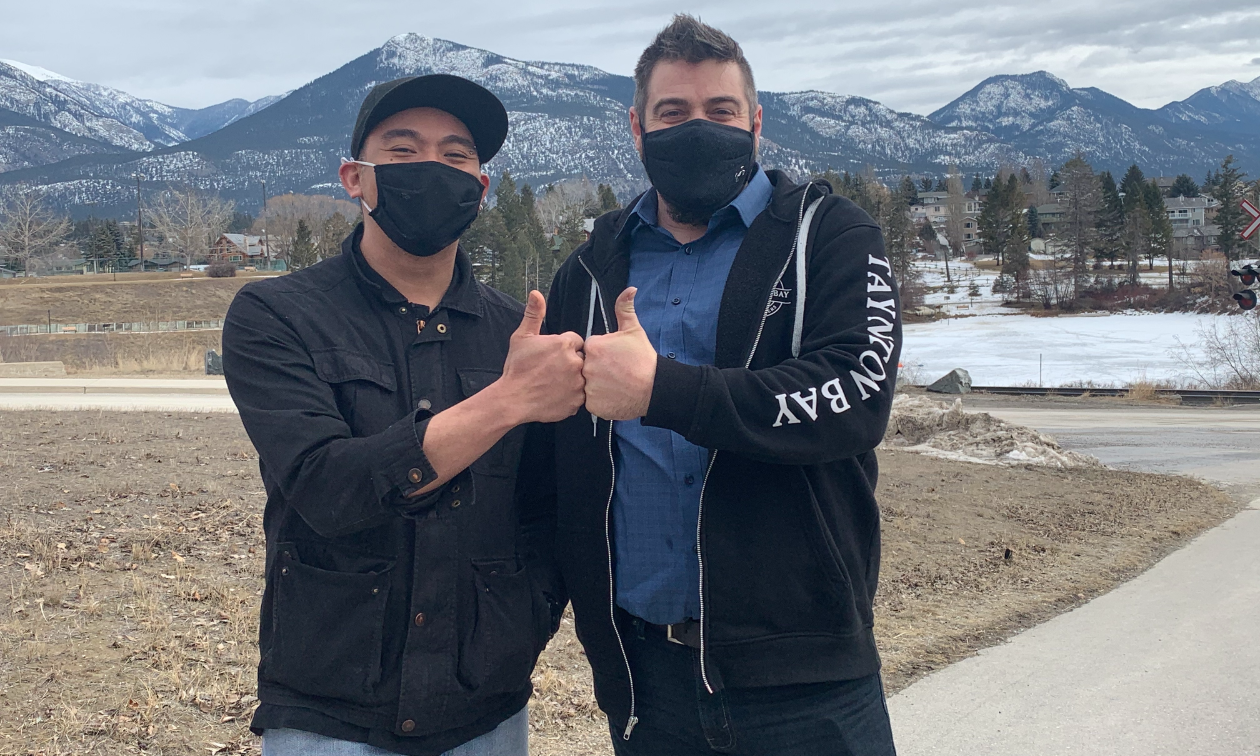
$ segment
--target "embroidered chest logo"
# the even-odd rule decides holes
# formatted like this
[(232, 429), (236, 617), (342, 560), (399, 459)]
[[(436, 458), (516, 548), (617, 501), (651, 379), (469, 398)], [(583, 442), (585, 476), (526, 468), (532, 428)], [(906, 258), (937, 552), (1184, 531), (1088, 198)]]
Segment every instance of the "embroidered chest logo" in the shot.
[(791, 290), (784, 287), (782, 280), (781, 278), (774, 286), (766, 314), (767, 317), (775, 315), (778, 312), (785, 306), (789, 306), (793, 303), (790, 300)]

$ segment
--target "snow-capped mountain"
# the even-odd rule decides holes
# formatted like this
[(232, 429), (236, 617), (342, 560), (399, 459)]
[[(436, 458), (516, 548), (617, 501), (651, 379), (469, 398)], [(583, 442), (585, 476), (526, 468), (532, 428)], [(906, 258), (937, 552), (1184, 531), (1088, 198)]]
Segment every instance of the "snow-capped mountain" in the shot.
[(1062, 80), (1044, 71), (1030, 74), (993, 76), (928, 117), (937, 125), (986, 131), (999, 137), (1017, 151), (1059, 164), (1081, 151), (1096, 166), (1122, 170), (1129, 164), (1137, 162), (1149, 175), (1168, 175), (1188, 171), (1197, 175), (1232, 153), (1244, 164), (1260, 163), (1260, 78), (1248, 85), (1235, 82), (1202, 90), (1186, 100), (1170, 104), (1158, 110), (1142, 109), (1096, 88), (1072, 88)]
[(279, 98), (269, 98), (253, 103), (235, 100), (201, 109), (183, 109), (136, 97), (103, 85), (75, 80), (42, 68), (14, 61), (0, 60), (0, 171), (29, 167), (84, 154), (125, 151), (150, 151), (156, 148), (178, 144), (214, 131), (233, 121), (257, 111)]
[[(495, 92), (507, 106), (512, 127), (503, 150), (487, 168), (494, 177), (506, 170), (534, 186), (577, 175), (612, 184), (621, 194), (645, 185), (644, 175), (629, 134), (626, 111), (633, 96), (633, 80), (588, 66), (518, 60), (448, 41), (406, 33), (265, 106), (234, 101), (200, 111), (204, 122), (186, 115), (150, 116), (155, 128), (167, 127), (192, 139), (162, 146), (161, 135), (141, 131), (142, 122), (95, 105), (89, 114), (140, 134), (149, 144), (93, 156), (101, 144), (115, 145), (71, 118), (48, 125), (65, 131), (66, 151), (80, 156), (50, 165), (0, 173), (0, 185), (26, 180), (44, 185), (63, 205), (129, 208), (134, 201), (134, 174), (144, 175), (152, 186), (183, 182), (221, 193), (248, 209), (259, 205), (262, 180), (270, 192), (341, 193), (335, 170), (346, 153), (353, 122), (364, 95), (377, 83), (407, 75), (451, 73), (477, 81)], [(1054, 165), (1083, 150), (1096, 167), (1121, 171), (1134, 161), (1150, 174), (1201, 173), (1232, 152), (1250, 173), (1260, 168), (1260, 130), (1237, 129), (1259, 84), (1228, 83), (1157, 111), (1141, 109), (1097, 89), (1076, 89), (1045, 72), (991, 78), (929, 117), (897, 112), (869, 99), (814, 91), (760, 94), (764, 112), (762, 162), (800, 175), (825, 169), (860, 170), (869, 165), (888, 176), (903, 172), (939, 174), (953, 162), (969, 173), (1039, 157)], [(37, 81), (66, 101), (72, 83), (81, 94), (90, 87), (51, 77), (38, 78), (17, 69), (9, 77), (25, 76), (28, 90)], [(8, 127), (4, 108), (15, 110), (0, 99), (0, 135)], [(68, 137), (94, 141), (72, 144)]]

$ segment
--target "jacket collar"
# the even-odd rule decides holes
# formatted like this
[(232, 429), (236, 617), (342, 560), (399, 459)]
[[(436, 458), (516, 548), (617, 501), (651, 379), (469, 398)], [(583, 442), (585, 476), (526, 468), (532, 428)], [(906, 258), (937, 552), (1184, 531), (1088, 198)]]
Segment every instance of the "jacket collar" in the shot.
[[(808, 190), (811, 198), (830, 191), (830, 185), (819, 181), (806, 185), (795, 184), (782, 171), (773, 170), (765, 172), (773, 189), (768, 205), (752, 222), (732, 264), (719, 309), (715, 365), (720, 368), (743, 367), (761, 322), (769, 295), (788, 258), (795, 236), (803, 193)], [(578, 255), (579, 260), (595, 277), (600, 288), (609, 325), (615, 324), (610, 305), (628, 284), (630, 239), (632, 234), (623, 232), (635, 209), (647, 193), (643, 193), (621, 210), (609, 213), (597, 219), (588, 248)]]
[[(484, 315), (484, 305), (480, 288), (472, 273), (471, 261), (461, 246), (457, 250), (451, 283), (436, 309), (449, 309), (476, 316)], [(362, 253), (361, 244), (364, 228), (361, 221), (343, 242), (342, 253), (349, 261), (360, 283), (370, 292), (388, 304), (402, 304), (407, 302), (405, 297), (368, 264)]]

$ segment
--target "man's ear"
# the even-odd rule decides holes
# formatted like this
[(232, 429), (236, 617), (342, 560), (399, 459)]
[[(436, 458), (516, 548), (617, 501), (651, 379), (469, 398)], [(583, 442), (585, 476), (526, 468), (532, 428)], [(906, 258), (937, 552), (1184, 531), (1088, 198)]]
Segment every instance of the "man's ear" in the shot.
[(759, 151), (759, 143), (762, 131), (763, 115), (763, 109), (760, 103), (757, 107), (752, 119), (752, 132), (754, 136), (755, 149)]
[(347, 161), (342, 163), (339, 168), (339, 177), (343, 187), (351, 198), (363, 198), (363, 188), (361, 166), (357, 163)]
[(636, 108), (632, 105), (628, 110), (631, 131), (637, 152), (638, 152), (641, 158), (643, 153), (642, 146), (642, 141), (643, 129)]

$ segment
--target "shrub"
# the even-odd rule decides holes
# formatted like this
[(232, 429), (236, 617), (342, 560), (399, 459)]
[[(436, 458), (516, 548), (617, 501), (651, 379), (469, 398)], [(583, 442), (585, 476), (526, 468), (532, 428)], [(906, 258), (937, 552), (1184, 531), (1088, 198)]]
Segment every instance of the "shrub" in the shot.
[(237, 271), (236, 266), (230, 263), (222, 262), (209, 265), (206, 270), (207, 276), (216, 278), (225, 277), (235, 277)]

